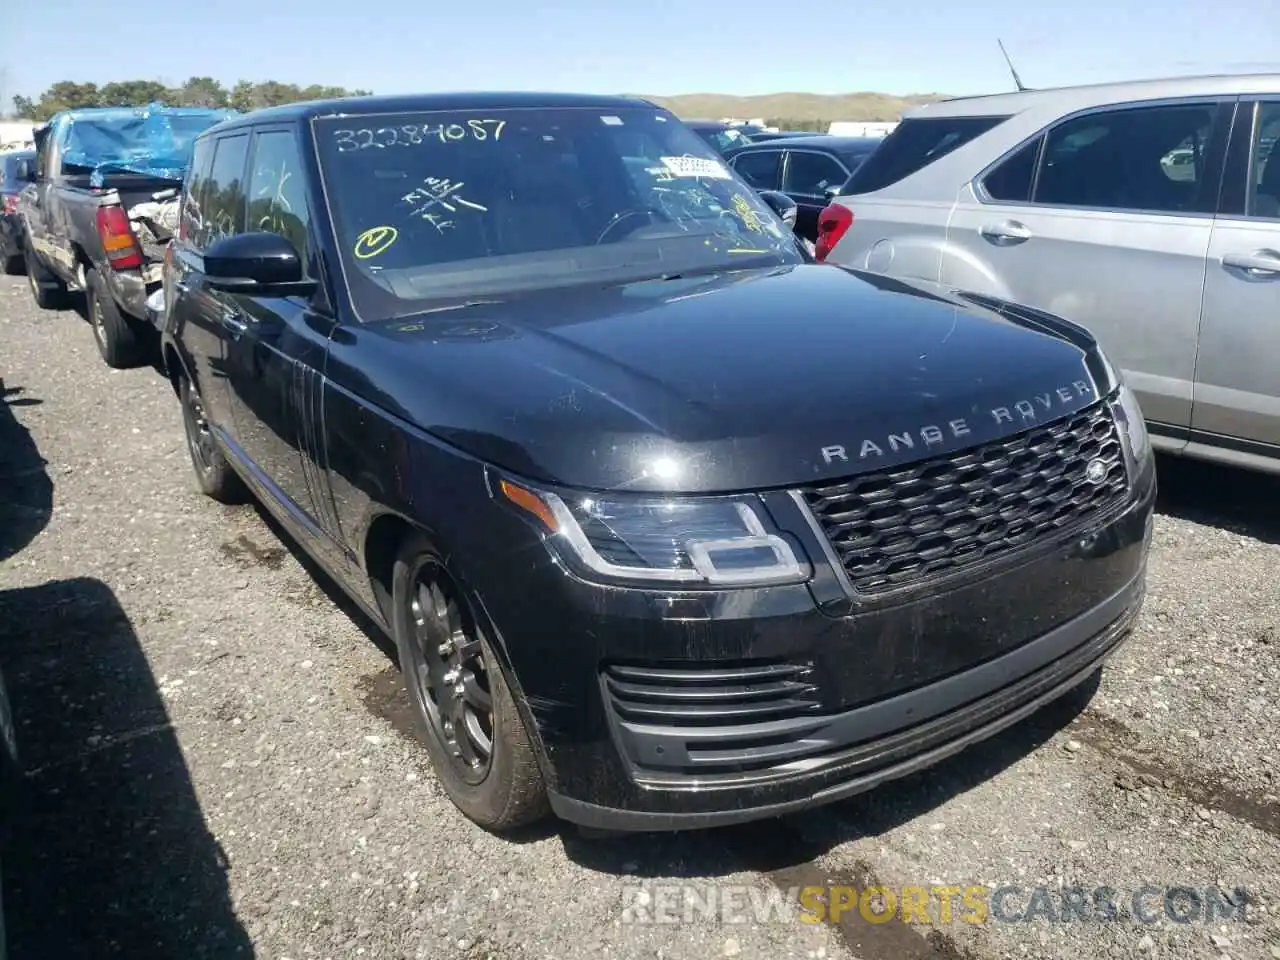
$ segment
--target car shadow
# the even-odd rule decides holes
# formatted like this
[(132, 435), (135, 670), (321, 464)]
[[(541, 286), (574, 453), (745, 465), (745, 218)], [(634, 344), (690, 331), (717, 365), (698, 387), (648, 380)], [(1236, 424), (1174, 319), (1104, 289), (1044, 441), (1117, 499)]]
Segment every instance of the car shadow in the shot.
[(27, 546), (46, 526), (52, 514), (53, 484), (46, 470), (46, 464), (28, 430), (18, 420), (12, 408), (41, 405), (42, 401), (27, 394), (22, 387), (8, 385), (0, 377), (0, 561), (10, 558)]
[(233, 911), (227, 880), (227, 859), (206, 824), (164, 701), (130, 621), (107, 584), (84, 577), (0, 592), (0, 659), (11, 700), (22, 772), (3, 867), (5, 914), (12, 960), (123, 957), (252, 957), (253, 947)]
[(1158, 512), (1165, 515), (1216, 527), (1270, 543), (1280, 543), (1280, 479), (1270, 474), (1180, 457), (1160, 455), (1157, 461), (1159, 491)]

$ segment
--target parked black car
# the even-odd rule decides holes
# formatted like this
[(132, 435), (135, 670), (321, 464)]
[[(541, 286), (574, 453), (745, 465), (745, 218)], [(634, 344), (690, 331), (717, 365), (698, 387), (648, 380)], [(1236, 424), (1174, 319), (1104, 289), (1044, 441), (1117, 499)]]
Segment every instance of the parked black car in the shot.
[(213, 498), (233, 502), (250, 490), (396, 641), (407, 686), (443, 789), (471, 819), (498, 830), (553, 812), (595, 827), (664, 830), (749, 820), (832, 801), (934, 762), (1012, 723), (1088, 677), (1127, 634), (1141, 605), (1155, 489), (1152, 454), (1135, 401), (1085, 330), (1040, 311), (815, 263), (766, 204), (673, 114), (635, 99), (523, 93), (352, 99), (266, 109), (217, 126), (198, 139), (165, 288), (172, 292), (162, 340), (200, 487)]
[(846, 137), (817, 134), (808, 136), (762, 141), (733, 148), (726, 153), (726, 159), (739, 175), (757, 189), (782, 190), (798, 204), (797, 232), (812, 243), (817, 240), (817, 216), (840, 191), (858, 166), (883, 142), (882, 138)]
[(24, 269), (23, 249), (25, 241), (23, 226), (19, 208), (19, 196), (23, 188), (33, 178), (35, 154), (34, 150), (19, 150), (0, 153), (0, 268), (9, 275), (21, 274)]

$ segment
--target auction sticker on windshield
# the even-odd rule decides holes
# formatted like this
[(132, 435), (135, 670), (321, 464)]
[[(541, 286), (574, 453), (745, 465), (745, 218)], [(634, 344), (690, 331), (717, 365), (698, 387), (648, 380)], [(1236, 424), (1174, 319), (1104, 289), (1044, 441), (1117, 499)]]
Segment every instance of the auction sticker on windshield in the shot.
[(722, 179), (731, 179), (731, 175), (724, 165), (714, 160), (687, 155), (675, 157), (665, 156), (660, 158), (663, 165), (674, 175), (678, 177), (692, 177)]

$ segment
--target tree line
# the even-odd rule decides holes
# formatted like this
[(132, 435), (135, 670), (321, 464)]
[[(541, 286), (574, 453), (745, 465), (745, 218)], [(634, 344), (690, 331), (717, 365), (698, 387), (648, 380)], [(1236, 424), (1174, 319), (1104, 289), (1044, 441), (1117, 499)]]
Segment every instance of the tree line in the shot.
[(13, 97), (13, 112), (18, 119), (45, 121), (61, 110), (91, 107), (141, 106), (158, 101), (170, 106), (230, 108), (243, 112), (300, 101), (367, 95), (371, 91), (320, 85), (301, 86), (274, 81), (256, 82), (241, 80), (229, 89), (211, 77), (192, 77), (176, 88), (153, 80), (114, 81), (103, 85), (66, 81), (55, 83), (34, 99), (19, 95)]

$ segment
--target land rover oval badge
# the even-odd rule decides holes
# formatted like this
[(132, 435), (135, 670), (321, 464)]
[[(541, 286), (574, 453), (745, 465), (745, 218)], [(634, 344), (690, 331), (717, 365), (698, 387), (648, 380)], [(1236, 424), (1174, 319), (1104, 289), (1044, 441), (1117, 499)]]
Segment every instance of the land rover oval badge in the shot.
[(1093, 459), (1087, 465), (1085, 473), (1085, 477), (1090, 483), (1097, 484), (1102, 482), (1106, 477), (1108, 473), (1108, 467), (1105, 461), (1101, 459)]

